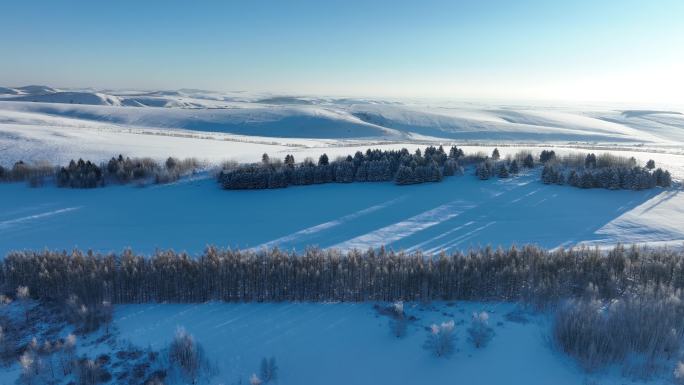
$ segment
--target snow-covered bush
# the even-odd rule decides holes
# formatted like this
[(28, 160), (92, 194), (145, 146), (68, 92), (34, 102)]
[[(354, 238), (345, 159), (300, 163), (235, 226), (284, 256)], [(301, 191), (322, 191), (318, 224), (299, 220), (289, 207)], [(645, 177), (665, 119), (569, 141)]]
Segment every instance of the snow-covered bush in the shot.
[(94, 385), (104, 381), (103, 380), (110, 376), (98, 363), (90, 359), (82, 359), (77, 362), (76, 369), (76, 376), (78, 380), (79, 385)]
[(196, 383), (202, 376), (210, 374), (210, 368), (201, 345), (195, 341), (194, 337), (188, 333), (182, 328), (178, 328), (168, 350), (168, 359), (171, 371), (176, 373), (183, 379), (192, 383)]
[(250, 385), (260, 385), (264, 382), (255, 374), (257, 373), (253, 373), (250, 378), (249, 381)]
[(30, 299), (30, 291), (28, 286), (23, 286), (21, 285), (17, 287), (16, 294), (16, 298), (20, 301), (25, 317), (25, 322), (29, 322), (29, 311), (30, 307), (28, 302)]
[(488, 325), (489, 316), (488, 313), (483, 311), (479, 313), (473, 313), (470, 326), (467, 330), (470, 342), (477, 348), (487, 347), (486, 346), (492, 338), (494, 334), (494, 330)]
[(432, 324), (427, 339), (425, 343), (425, 347), (438, 357), (446, 357), (453, 353), (455, 342), (455, 336), (454, 334), (455, 324), (453, 320), (449, 320), (441, 323), (442, 324)]
[(20, 383), (28, 385), (34, 384), (34, 382), (37, 382), (37, 378), (39, 374), (39, 363), (35, 355), (32, 351), (28, 350), (20, 356), (19, 361), (21, 369), (21, 374), (19, 380)]
[(674, 378), (676, 383), (679, 384), (684, 384), (684, 362), (680, 361), (678, 361), (675, 366), (673, 373)]
[(406, 334), (407, 330), (408, 322), (406, 315), (404, 311), (404, 305), (402, 301), (396, 301), (392, 306), (392, 312), (391, 317), (389, 322), (392, 333), (395, 337), (399, 338), (403, 338)]
[(89, 333), (99, 329), (102, 325), (106, 327), (105, 333), (109, 333), (109, 326), (112, 320), (113, 314), (113, 309), (109, 301), (104, 301), (92, 304), (87, 304), (82, 301), (75, 295), (71, 295), (66, 302), (64, 307), (66, 314), (67, 321), (74, 325), (78, 333)]

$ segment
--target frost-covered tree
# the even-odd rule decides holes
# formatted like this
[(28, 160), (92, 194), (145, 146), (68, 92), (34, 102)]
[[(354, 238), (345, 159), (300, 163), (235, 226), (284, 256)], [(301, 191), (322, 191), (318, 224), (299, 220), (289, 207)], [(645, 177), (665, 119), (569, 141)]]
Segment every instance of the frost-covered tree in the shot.
[(596, 168), (597, 164), (597, 159), (595, 154), (591, 153), (590, 153), (586, 155), (585, 160), (585, 168), (589, 169), (594, 168)]
[(509, 170), (511, 174), (516, 175), (519, 173), (519, 167), (517, 162), (515, 159), (511, 161), (510, 168)]
[(391, 308), (390, 319), (389, 323), (390, 329), (393, 335), (398, 338), (402, 338), (406, 336), (408, 324), (408, 320), (404, 311), (404, 305), (402, 301), (398, 301), (393, 304)]
[(21, 304), (22, 309), (25, 316), (25, 322), (29, 322), (29, 311), (30, 307), (29, 303), (30, 297), (30, 292), (28, 286), (18, 286), (16, 290), (16, 297)]
[(477, 177), (481, 180), (486, 180), (490, 178), (490, 170), (486, 163), (484, 162), (478, 165), (475, 172)]
[(454, 352), (455, 338), (454, 332), (455, 324), (453, 320), (449, 320), (440, 324), (432, 324), (425, 345), (425, 347), (438, 357), (446, 357)]
[(492, 153), (491, 158), (495, 161), (499, 160), (500, 158), (500, 154), (498, 148), (495, 148)]
[(531, 169), (534, 168), (534, 159), (532, 155), (533, 154), (527, 154), (523, 162), (523, 167)]
[(405, 185), (409, 184), (416, 183), (414, 177), (413, 172), (411, 168), (407, 166), (400, 166), (400, 167), (396, 174), (395, 179), (395, 183), (399, 185)]
[(556, 156), (555, 151), (551, 150), (543, 150), (540, 154), (540, 155), (539, 159), (541, 163), (545, 163), (556, 158)]
[(647, 161), (646, 166), (647, 169), (652, 170), (655, 168), (655, 163), (653, 159), (651, 159)]
[(500, 178), (506, 178), (510, 177), (509, 172), (505, 164), (501, 164), (500, 166), (499, 164), (497, 175)]
[(19, 383), (29, 385), (38, 384), (39, 382), (38, 376), (40, 372), (39, 363), (39, 359), (32, 350), (27, 350), (20, 356), (19, 361), (21, 369), (21, 374), (19, 379)]
[(202, 347), (194, 340), (193, 336), (187, 333), (184, 328), (178, 328), (169, 348), (169, 362), (172, 368), (178, 370), (179, 374), (186, 380), (195, 383), (199, 380), (201, 374), (206, 368), (207, 364)]
[(486, 346), (492, 338), (494, 334), (494, 330), (488, 325), (489, 316), (488, 313), (483, 311), (479, 313), (473, 313), (470, 326), (467, 330), (470, 342), (477, 348), (481, 348)]

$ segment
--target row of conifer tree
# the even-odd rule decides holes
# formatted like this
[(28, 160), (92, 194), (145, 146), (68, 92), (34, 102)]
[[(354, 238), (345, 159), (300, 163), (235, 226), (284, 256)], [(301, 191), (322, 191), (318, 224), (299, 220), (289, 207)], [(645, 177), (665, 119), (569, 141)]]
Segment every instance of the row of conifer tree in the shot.
[(265, 153), (262, 157), (262, 162), (257, 164), (232, 165), (223, 169), (218, 175), (218, 180), (224, 189), (253, 189), (280, 188), (292, 185), (305, 185), (327, 183), (371, 182), (392, 181), (400, 185), (441, 181), (443, 177), (463, 172), (458, 160), (469, 162), (473, 161), (470, 157), (466, 157), (461, 149), (454, 146), (447, 153), (442, 146), (437, 147), (429, 146), (422, 153), (419, 148), (412, 154), (405, 148), (398, 151), (390, 150), (368, 149), (365, 153), (358, 151), (354, 154), (331, 161), (326, 154), (321, 155), (317, 162), (307, 158), (302, 163), (296, 163), (293, 155), (287, 155), (283, 161), (273, 160)]

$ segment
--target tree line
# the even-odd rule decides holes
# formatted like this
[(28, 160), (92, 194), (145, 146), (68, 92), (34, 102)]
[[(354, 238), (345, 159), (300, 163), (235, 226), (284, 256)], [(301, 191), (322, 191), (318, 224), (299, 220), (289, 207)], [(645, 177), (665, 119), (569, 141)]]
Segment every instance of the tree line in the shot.
[(680, 289), (684, 286), (683, 252), (661, 249), (655, 250), (618, 246), (606, 255), (597, 249), (583, 248), (550, 251), (532, 245), (519, 248), (485, 248), (430, 257), (417, 253), (408, 254), (381, 249), (343, 253), (336, 250), (309, 249), (301, 254), (274, 249), (258, 251), (220, 250), (211, 247), (197, 257), (171, 251), (161, 251), (150, 256), (138, 255), (129, 250), (120, 254), (38, 251), (11, 252), (0, 264), (0, 289), (10, 293), (20, 286), (27, 286), (36, 299), (65, 299), (75, 294), (84, 303), (197, 302), (212, 300), (233, 301), (311, 301), (482, 300), (526, 301), (542, 303), (581, 295), (591, 282), (601, 298), (610, 298), (652, 283)]
[(560, 159), (552, 153), (547, 153), (542, 172), (540, 176), (542, 183), (550, 184), (568, 185), (581, 188), (601, 188), (614, 190), (621, 189), (641, 190), (657, 187), (670, 187), (672, 183), (672, 178), (669, 171), (659, 168), (655, 169), (655, 161), (649, 160), (644, 167), (637, 166), (635, 158), (625, 158), (604, 154), (598, 157), (592, 153), (587, 154), (583, 160), (577, 154)]
[(46, 180), (53, 179), (58, 187), (81, 188), (90, 188), (101, 187), (109, 183), (124, 184), (133, 182), (142, 183), (169, 183), (177, 180), (182, 176), (193, 172), (203, 165), (194, 158), (181, 159), (170, 157), (164, 162), (160, 163), (150, 158), (131, 158), (120, 155), (111, 159), (107, 162), (98, 164), (84, 159), (71, 160), (68, 165), (60, 167), (44, 162), (31, 164), (20, 161), (16, 162), (11, 168), (0, 167), (0, 182), (26, 182), (32, 187), (41, 187)]
[(372, 182), (393, 181), (397, 184), (402, 185), (441, 181), (443, 177), (463, 173), (461, 165), (473, 162), (473, 157), (465, 156), (462, 149), (452, 146), (447, 153), (442, 146), (437, 147), (429, 146), (422, 152), (418, 148), (413, 154), (404, 148), (400, 150), (389, 150), (369, 149), (365, 152), (358, 151), (352, 156), (340, 157), (331, 161), (326, 154), (322, 154), (316, 162), (309, 158), (300, 163), (296, 163), (293, 155), (286, 155), (283, 161), (271, 159), (267, 154), (263, 154), (261, 163), (236, 165), (227, 165), (218, 175), (218, 181), (224, 189), (254, 189), (281, 188), (293, 185), (306, 185), (326, 183)]

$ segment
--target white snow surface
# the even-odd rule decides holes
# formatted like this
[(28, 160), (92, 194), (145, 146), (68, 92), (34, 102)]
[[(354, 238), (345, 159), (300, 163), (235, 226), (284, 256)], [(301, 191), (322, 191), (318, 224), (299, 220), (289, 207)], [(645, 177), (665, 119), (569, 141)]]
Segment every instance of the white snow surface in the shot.
[[(71, 127), (73, 119), (95, 123), (107, 123), (114, 131), (118, 128), (154, 128), (166, 131), (174, 129), (276, 138), (410, 140), (438, 138), (465, 141), (586, 142), (675, 145), (680, 144), (684, 138), (684, 108), (647, 109), (638, 106), (572, 105), (553, 107), (538, 105), (510, 105), (499, 103), (473, 103), (446, 101), (408, 101), (290, 96), (233, 92), (223, 93), (195, 90), (161, 91), (122, 91), (79, 89), (58, 90), (43, 86), (32, 86), (25, 88), (0, 88), (0, 117), (3, 123), (0, 130), (6, 129), (5, 125), (31, 125), (32, 117), (7, 116), (17, 112), (65, 118), (64, 124)], [(55, 120), (51, 126), (56, 129), (62, 125)]]
[[(516, 310), (515, 304), (458, 302), (453, 303), (435, 303), (427, 306), (411, 303), (404, 303), (405, 314), (417, 317), (417, 321), (409, 323), (407, 336), (399, 340), (390, 334), (387, 317), (377, 315), (371, 304), (338, 303), (316, 304), (304, 303), (236, 304), (216, 303), (194, 304), (156, 304), (116, 306), (115, 323), (124, 338), (130, 339), (136, 345), (162, 349), (170, 342), (176, 328), (183, 327), (200, 343), (220, 371), (210, 384), (245, 383), (252, 373), (258, 373), (261, 358), (274, 356), (279, 368), (277, 384), (315, 384), (348, 385), (385, 384), (399, 385), (436, 384), (505, 385), (510, 384), (541, 385), (580, 385), (595, 381), (604, 385), (665, 383), (655, 378), (649, 382), (633, 381), (609, 370), (587, 375), (573, 361), (554, 350), (549, 342), (549, 320), (545, 315), (525, 314), (526, 324), (506, 320), (506, 314)], [(444, 358), (436, 358), (423, 348), (430, 324), (454, 321), (456, 338), (454, 355)], [(468, 341), (466, 332), (472, 312), (488, 311), (490, 326), (496, 331), (492, 341), (485, 348), (475, 349)]]
[(539, 181), (538, 170), (511, 179), (480, 181), (469, 172), (465, 175), (446, 178), (443, 182), (408, 186), (397, 186), (392, 183), (327, 184), (271, 190), (229, 191), (220, 189), (211, 175), (202, 174), (167, 185), (155, 185), (143, 188), (126, 185), (85, 190), (57, 188), (53, 185), (32, 189), (23, 184), (0, 184), (0, 254), (23, 249), (71, 249), (76, 247), (104, 252), (119, 252), (127, 246), (144, 253), (171, 248), (198, 254), (208, 245), (238, 248), (274, 247), (301, 250), (309, 246), (364, 249), (385, 245), (395, 250), (421, 250), (428, 253), (461, 250), (481, 246), (536, 244), (550, 248), (582, 244), (613, 245), (618, 242), (681, 246), (684, 242), (684, 194), (677, 188), (640, 191), (623, 190), (613, 191), (599, 189), (585, 190), (566, 186), (544, 185)]

